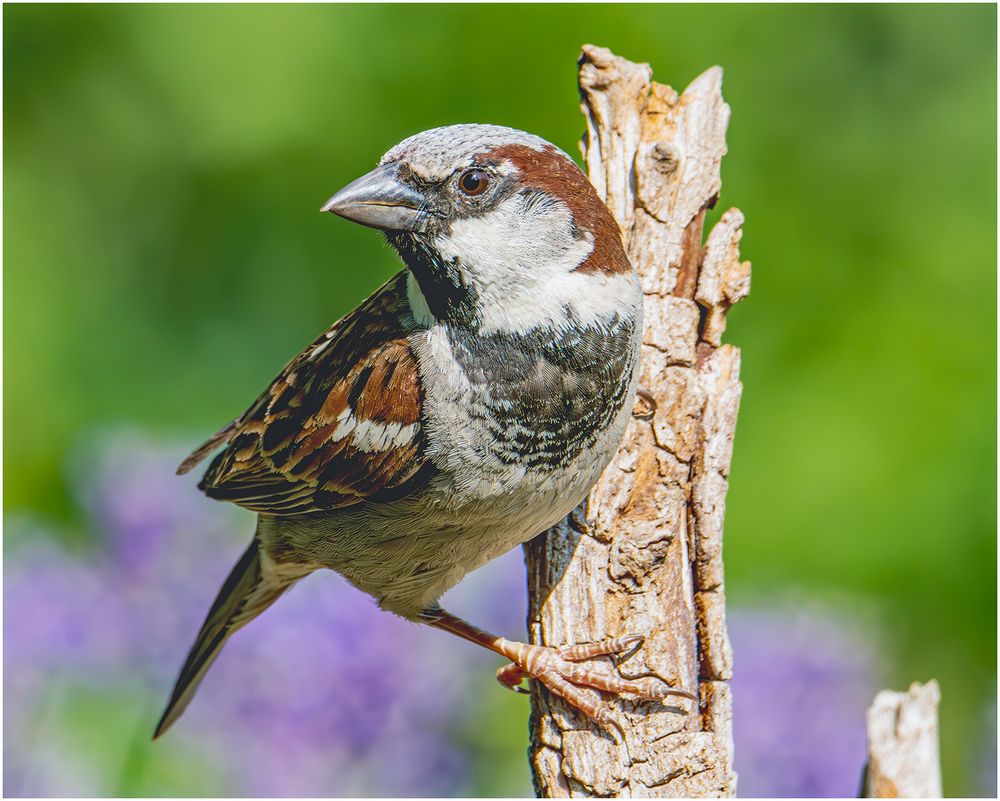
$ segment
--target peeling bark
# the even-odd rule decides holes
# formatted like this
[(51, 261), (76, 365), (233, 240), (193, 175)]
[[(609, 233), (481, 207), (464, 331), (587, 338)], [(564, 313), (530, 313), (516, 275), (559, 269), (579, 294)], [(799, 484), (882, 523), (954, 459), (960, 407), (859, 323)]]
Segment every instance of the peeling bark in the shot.
[(608, 699), (625, 733), (624, 743), (533, 682), (530, 755), (536, 790), (540, 796), (734, 796), (736, 780), (732, 767), (731, 698), (732, 654), (726, 630), (722, 543), (723, 521), (734, 430), (741, 391), (739, 350), (721, 343), (727, 309), (749, 292), (750, 266), (738, 254), (744, 216), (736, 208), (725, 212), (702, 244), (705, 213), (718, 199), (729, 109), (721, 97), (722, 69), (712, 67), (680, 94), (651, 80), (651, 68), (625, 61), (603, 48), (584, 46), (578, 76), (589, 131), (582, 145), (591, 179), (619, 222), (629, 255), (645, 291), (645, 325), (639, 383), (656, 399), (652, 420), (633, 419), (617, 456), (576, 512), (525, 547), (529, 576), (529, 631), (532, 642), (551, 645), (592, 641), (628, 633), (646, 634), (645, 645), (626, 660), (607, 667), (628, 678), (653, 675), (700, 696), (700, 705), (673, 698), (662, 704), (623, 698)]

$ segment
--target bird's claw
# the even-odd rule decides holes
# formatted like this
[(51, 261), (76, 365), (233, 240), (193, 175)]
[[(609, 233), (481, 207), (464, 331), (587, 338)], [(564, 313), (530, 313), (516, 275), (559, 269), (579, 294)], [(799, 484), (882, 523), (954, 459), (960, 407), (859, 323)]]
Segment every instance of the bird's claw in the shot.
[(511, 644), (511, 655), (516, 650), (515, 660), (497, 670), (497, 680), (508, 689), (523, 693), (527, 692), (521, 685), (525, 678), (534, 678), (553, 693), (597, 722), (615, 728), (624, 739), (622, 727), (609, 710), (579, 688), (585, 687), (613, 694), (627, 693), (648, 701), (661, 701), (670, 696), (679, 696), (694, 701), (698, 700), (686, 691), (673, 688), (660, 678), (654, 683), (642, 677), (626, 678), (594, 669), (580, 663), (598, 656), (630, 657), (646, 640), (643, 635), (628, 635), (596, 642), (563, 646), (557, 648), (537, 645)]

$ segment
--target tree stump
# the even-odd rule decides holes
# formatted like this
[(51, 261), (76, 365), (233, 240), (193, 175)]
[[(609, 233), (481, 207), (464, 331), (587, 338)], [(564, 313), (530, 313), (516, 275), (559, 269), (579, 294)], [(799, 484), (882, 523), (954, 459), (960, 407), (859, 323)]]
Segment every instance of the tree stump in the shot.
[(624, 742), (533, 682), (530, 755), (536, 792), (541, 796), (734, 796), (737, 779), (732, 769), (731, 650), (726, 629), (722, 552), (723, 520), (735, 424), (741, 392), (739, 349), (721, 343), (728, 309), (749, 292), (750, 265), (738, 254), (744, 216), (735, 208), (725, 212), (703, 242), (704, 215), (717, 202), (729, 109), (721, 95), (722, 69), (713, 66), (679, 95), (670, 87), (652, 82), (650, 67), (629, 62), (602, 48), (584, 45), (579, 65), (579, 82), (588, 129), (582, 148), (592, 182), (619, 222), (627, 252), (643, 283), (646, 307), (639, 385), (651, 395), (650, 414), (634, 417), (616, 457), (580, 507), (563, 522), (525, 546), (530, 598), (528, 624), (531, 641), (551, 646), (634, 633), (647, 635), (643, 648), (609, 668), (626, 677), (657, 676), (698, 696), (701, 704), (671, 698), (663, 704), (623, 699), (608, 700), (624, 732)]

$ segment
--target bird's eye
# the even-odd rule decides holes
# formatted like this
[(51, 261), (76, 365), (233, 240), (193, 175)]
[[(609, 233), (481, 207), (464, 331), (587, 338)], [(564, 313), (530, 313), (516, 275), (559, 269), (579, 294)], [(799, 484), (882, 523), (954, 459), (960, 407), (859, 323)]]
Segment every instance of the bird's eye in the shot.
[(459, 180), (459, 186), (463, 193), (469, 196), (474, 196), (482, 194), (489, 184), (489, 179), (484, 171), (477, 169), (471, 169), (463, 173)]

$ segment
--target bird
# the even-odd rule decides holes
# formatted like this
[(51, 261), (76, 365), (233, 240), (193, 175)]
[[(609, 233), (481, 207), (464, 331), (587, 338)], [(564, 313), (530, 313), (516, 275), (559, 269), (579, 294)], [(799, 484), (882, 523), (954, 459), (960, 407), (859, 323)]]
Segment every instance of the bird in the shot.
[(555, 647), (515, 642), (484, 631), (444, 610), (437, 600), (468, 573), (550, 528), (577, 507), (609, 463), (623, 436), (634, 405), (642, 327), (642, 288), (623, 247), (620, 228), (586, 176), (566, 153), (538, 136), (501, 125), (459, 124), (422, 131), (386, 151), (376, 168), (336, 192), (320, 210), (383, 232), (405, 267), (296, 355), (247, 410), (194, 451), (177, 469), (183, 475), (218, 450), (197, 487), (210, 498), (227, 501), (258, 513), (254, 539), (224, 582), (184, 663), (153, 737), (159, 737), (180, 717), (227, 639), (273, 604), (294, 583), (318, 569), (331, 569), (376, 600), (380, 609), (472, 641), (510, 661), (496, 672), (501, 685), (521, 691), (524, 679), (534, 679), (597, 722), (617, 725), (599, 693), (629, 693), (651, 701), (688, 692), (596, 671), (586, 660), (634, 652), (644, 642), (639, 634)]

